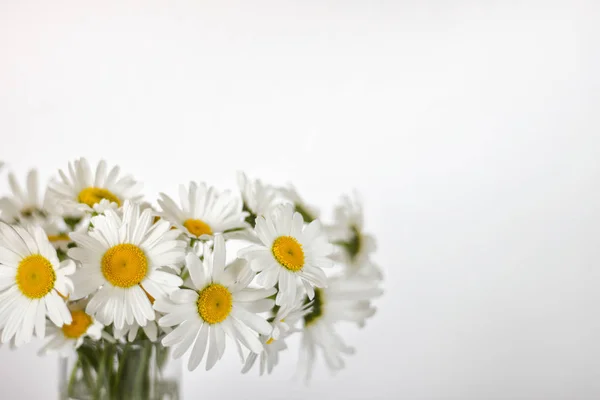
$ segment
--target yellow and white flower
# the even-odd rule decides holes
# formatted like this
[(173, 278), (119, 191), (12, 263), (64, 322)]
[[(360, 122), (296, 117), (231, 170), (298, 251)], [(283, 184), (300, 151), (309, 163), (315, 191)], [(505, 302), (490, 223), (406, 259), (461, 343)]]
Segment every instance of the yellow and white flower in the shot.
[(129, 176), (119, 177), (120, 168), (116, 166), (107, 172), (107, 163), (103, 160), (99, 162), (94, 173), (85, 157), (69, 163), (68, 174), (60, 170), (60, 180), (56, 179), (50, 183), (50, 192), (53, 201), (63, 206), (63, 214), (71, 214), (78, 215), (84, 212), (91, 212), (96, 204), (100, 203), (104, 199), (120, 207), (127, 200), (138, 201), (141, 197), (139, 195), (142, 185)]
[[(298, 289), (307, 294), (311, 300), (314, 295), (314, 287), (325, 287), (327, 280), (323, 268), (332, 266), (333, 262), (329, 257), (333, 249), (322, 230), (320, 222), (316, 219), (305, 227), (303, 217), (295, 211), (291, 204), (279, 205), (268, 217), (258, 216), (255, 231), (262, 243), (258, 245), (253, 245), (239, 251), (238, 256), (248, 260), (252, 269), (257, 272), (257, 283), (263, 287), (268, 288), (273, 287), (278, 283), (279, 290), (275, 301), (277, 305), (289, 305), (293, 303)], [(301, 287), (297, 287), (299, 281), (303, 283)]]
[(14, 337), (16, 346), (28, 343), (35, 332), (39, 338), (45, 337), (46, 315), (58, 327), (71, 323), (71, 316), (64, 300), (73, 291), (73, 285), (69, 277), (75, 270), (75, 264), (70, 260), (59, 262), (56, 252), (48, 240), (46, 233), (38, 226), (21, 227), (0, 223), (0, 327), (2, 331), (1, 342), (7, 343)]
[(28, 172), (25, 188), (21, 187), (13, 173), (8, 174), (9, 185), (13, 195), (0, 198), (0, 218), (4, 221), (9, 223), (42, 221), (46, 215), (44, 208), (44, 202), (39, 192), (38, 172), (33, 169)]
[(242, 211), (242, 201), (229, 191), (219, 192), (214, 188), (202, 183), (191, 182), (188, 189), (184, 185), (180, 185), (180, 198), (181, 206), (177, 205), (173, 199), (162, 192), (158, 202), (162, 210), (161, 216), (170, 222), (184, 233), (193, 238), (206, 240), (211, 238), (213, 234), (223, 233), (229, 230), (240, 229), (248, 227), (244, 220), (248, 214)]
[(238, 172), (238, 184), (243, 198), (244, 210), (249, 212), (254, 216), (268, 215), (274, 207), (279, 204), (277, 191), (272, 187), (264, 184), (259, 180), (251, 180), (242, 172)]
[(156, 318), (151, 301), (166, 296), (182, 284), (181, 278), (160, 267), (171, 267), (177, 270), (185, 255), (185, 243), (177, 240), (179, 232), (170, 229), (170, 224), (164, 220), (154, 223), (151, 209), (147, 209), (140, 213), (139, 205), (126, 201), (122, 209), (122, 215), (109, 208), (104, 214), (93, 217), (91, 221), (93, 228), (89, 232), (72, 233), (71, 237), (78, 246), (68, 251), (68, 256), (82, 263), (73, 278), (75, 285), (74, 299), (92, 295), (85, 311), (105, 325), (114, 323), (116, 329), (122, 329), (126, 324), (131, 325), (134, 321), (142, 327)]
[(248, 268), (235, 268), (238, 274), (225, 271), (225, 243), (222, 235), (216, 235), (214, 241), (214, 250), (213, 254), (205, 243), (203, 262), (193, 252), (186, 255), (186, 262), (193, 284), (193, 289), (182, 288), (172, 293), (169, 300), (157, 300), (154, 305), (155, 310), (167, 314), (158, 321), (160, 326), (178, 326), (161, 341), (164, 346), (174, 347), (173, 358), (179, 358), (192, 347), (188, 364), (188, 370), (194, 370), (201, 362), (207, 349), (206, 370), (211, 369), (225, 352), (225, 335), (229, 336), (236, 344), (239, 354), (243, 358), (240, 343), (253, 352), (260, 353), (263, 347), (256, 334), (270, 334), (271, 326), (266, 320), (257, 314), (268, 310), (273, 306), (273, 301), (266, 298), (275, 293), (275, 289), (252, 289), (248, 287), (254, 276)]
[(359, 195), (355, 192), (352, 197), (348, 196), (342, 196), (342, 202), (335, 210), (335, 223), (331, 226), (327, 227), (327, 231), (331, 241), (338, 246), (338, 251), (334, 255), (334, 260), (342, 263), (345, 267), (345, 272), (349, 275), (357, 274), (366, 278), (381, 280), (383, 276), (380, 268), (372, 260), (371, 255), (377, 249), (375, 238), (371, 235), (364, 232), (364, 217), (362, 205)]
[(328, 367), (334, 372), (340, 370), (345, 366), (344, 355), (350, 355), (354, 353), (354, 349), (346, 344), (334, 327), (340, 322), (345, 321), (355, 323), (362, 327), (367, 319), (375, 314), (376, 310), (371, 304), (372, 300), (383, 293), (375, 281), (363, 280), (360, 276), (332, 278), (326, 289), (316, 289), (311, 311), (304, 316), (304, 325), (299, 364), (299, 372), (308, 380), (310, 379), (316, 357), (317, 351), (321, 351)]
[(262, 376), (266, 370), (269, 375), (279, 361), (279, 353), (287, 348), (286, 339), (292, 334), (301, 331), (294, 326), (299, 321), (312, 310), (312, 302), (308, 303), (304, 302), (305, 296), (301, 295), (297, 297), (297, 302), (290, 307), (283, 307), (278, 310), (271, 323), (273, 330), (270, 335), (260, 335), (261, 342), (263, 343), (263, 350), (260, 354), (250, 353), (241, 372), (246, 374), (253, 366), (258, 359), (260, 359), (259, 365), (259, 374)]
[(61, 327), (57, 327), (48, 323), (47, 332), (50, 338), (40, 351), (40, 355), (56, 352), (62, 357), (68, 357), (83, 344), (85, 338), (88, 337), (94, 340), (100, 340), (102, 336), (104, 327), (101, 323), (85, 312), (82, 307), (71, 305), (70, 310), (72, 321), (70, 324), (66, 324)]

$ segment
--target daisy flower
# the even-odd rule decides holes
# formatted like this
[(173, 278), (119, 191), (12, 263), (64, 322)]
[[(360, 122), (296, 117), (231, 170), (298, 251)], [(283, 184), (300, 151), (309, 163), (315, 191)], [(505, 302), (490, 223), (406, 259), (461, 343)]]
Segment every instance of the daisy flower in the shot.
[(214, 188), (202, 183), (191, 182), (188, 189), (184, 185), (180, 185), (180, 198), (181, 206), (177, 205), (173, 199), (162, 192), (158, 201), (162, 211), (162, 217), (192, 238), (207, 240), (211, 238), (214, 234), (247, 227), (244, 220), (248, 213), (242, 211), (242, 201), (229, 191), (219, 192)]
[(66, 324), (61, 327), (57, 327), (52, 324), (48, 324), (47, 331), (50, 338), (40, 351), (40, 355), (44, 355), (52, 352), (56, 352), (62, 357), (67, 357), (73, 354), (83, 343), (85, 338), (88, 337), (94, 340), (100, 340), (104, 327), (101, 323), (88, 314), (80, 307), (75, 305), (71, 305), (70, 310), (72, 321), (70, 324)]
[(301, 214), (305, 222), (307, 223), (311, 222), (319, 217), (319, 211), (314, 207), (308, 204), (302, 199), (293, 185), (290, 184), (286, 187), (281, 187), (278, 189), (281, 194), (283, 198), (291, 202), (295, 206), (295, 211)]
[(45, 334), (46, 315), (58, 327), (72, 322), (70, 313), (64, 301), (74, 288), (71, 281), (67, 276), (75, 272), (75, 265), (71, 260), (59, 262), (56, 251), (50, 243), (44, 231), (38, 226), (21, 227), (0, 223), (0, 329), (3, 329), (1, 341), (7, 344), (14, 336), (17, 347), (30, 341), (35, 330), (38, 337), (43, 338)]
[(201, 362), (207, 349), (206, 370), (211, 369), (225, 352), (225, 335), (229, 336), (235, 343), (242, 359), (243, 355), (240, 343), (253, 352), (258, 353), (262, 351), (262, 345), (255, 333), (270, 334), (271, 330), (270, 324), (256, 313), (266, 311), (272, 307), (273, 301), (266, 298), (275, 293), (275, 289), (252, 289), (248, 287), (254, 275), (243, 272), (249, 268), (237, 268), (238, 274), (226, 273), (225, 264), (225, 243), (222, 235), (216, 235), (214, 242), (214, 253), (210, 253), (209, 245), (205, 244), (203, 262), (193, 252), (186, 255), (186, 262), (193, 284), (193, 289), (180, 289), (172, 293), (169, 300), (157, 300), (154, 305), (155, 310), (167, 314), (158, 321), (160, 326), (178, 326), (162, 340), (162, 344), (167, 347), (174, 346), (173, 358), (180, 358), (192, 345), (188, 365), (188, 370), (194, 370)]
[(116, 166), (107, 172), (107, 163), (103, 160), (98, 163), (95, 174), (92, 170), (88, 162), (84, 157), (69, 164), (68, 174), (60, 170), (60, 178), (52, 181), (49, 189), (54, 201), (64, 206), (64, 212), (79, 214), (92, 211), (95, 205), (105, 199), (109, 202), (120, 206), (127, 200), (140, 200), (139, 194), (142, 185), (129, 176), (119, 177), (120, 168)]
[(43, 219), (46, 214), (44, 210), (42, 199), (39, 194), (38, 175), (36, 170), (30, 170), (27, 176), (26, 184), (25, 188), (21, 187), (13, 173), (10, 173), (8, 177), (10, 187), (13, 195), (9, 197), (4, 197), (0, 199), (0, 210), (3, 220), (9, 223), (14, 223), (20, 221), (31, 221), (37, 219)]
[(342, 369), (345, 365), (343, 355), (350, 355), (354, 353), (354, 349), (346, 344), (336, 331), (335, 326), (342, 321), (352, 322), (364, 327), (366, 319), (374, 315), (376, 309), (370, 305), (371, 300), (381, 295), (383, 291), (377, 287), (377, 283), (372, 281), (365, 281), (359, 277), (349, 278), (343, 277), (331, 279), (327, 289), (316, 289), (311, 312), (307, 313), (304, 317), (304, 325), (299, 366), (299, 371), (305, 376), (306, 380), (310, 379), (317, 352), (321, 351), (328, 367), (334, 372)]
[(335, 210), (335, 223), (327, 229), (331, 241), (339, 246), (340, 251), (336, 252), (333, 258), (346, 266), (346, 272), (351, 275), (356, 274), (369, 278), (382, 280), (382, 273), (379, 267), (371, 260), (370, 256), (376, 249), (376, 242), (373, 236), (364, 232), (363, 228), (364, 224), (364, 216), (361, 201), (356, 191), (352, 197), (346, 195), (342, 199), (342, 203)]
[[(326, 287), (326, 277), (322, 268), (332, 266), (332, 260), (328, 258), (332, 251), (332, 247), (323, 233), (320, 222), (316, 219), (304, 228), (304, 220), (300, 213), (294, 212), (292, 204), (278, 206), (268, 217), (259, 216), (256, 221), (256, 234), (262, 243), (241, 249), (237, 256), (248, 260), (252, 269), (257, 272), (257, 283), (264, 287), (272, 287), (278, 284), (279, 290), (275, 301), (277, 305), (288, 305), (293, 303), (297, 294), (297, 289), (307, 294), (311, 300), (314, 295), (314, 287)], [(302, 281), (303, 287), (297, 288), (297, 281)]]
[(159, 268), (163, 266), (175, 266), (183, 261), (185, 244), (177, 240), (178, 232), (170, 230), (170, 224), (164, 220), (153, 223), (152, 211), (147, 209), (140, 213), (139, 205), (126, 201), (122, 209), (122, 215), (109, 208), (104, 214), (93, 217), (90, 222), (94, 228), (87, 232), (77, 232), (70, 235), (77, 247), (69, 249), (68, 256), (81, 262), (81, 266), (74, 275), (75, 288), (74, 299), (92, 295), (85, 311), (105, 325), (114, 323), (116, 329), (122, 329), (126, 324), (131, 325), (135, 320), (141, 327), (156, 318), (150, 301), (165, 296), (183, 283), (180, 277)]
[(277, 203), (277, 192), (272, 187), (265, 185), (264, 186), (260, 180), (249, 180), (243, 172), (238, 172), (238, 184), (242, 194), (244, 210), (250, 212), (252, 215), (247, 218), (247, 222), (254, 226), (254, 219), (256, 216), (267, 215)]
[(241, 372), (246, 374), (253, 366), (260, 357), (260, 361), (259, 374), (262, 376), (266, 370), (269, 375), (279, 361), (279, 353), (287, 348), (285, 340), (292, 334), (300, 331), (293, 326), (312, 310), (312, 303), (304, 303), (304, 296), (297, 296), (297, 301), (293, 306), (279, 308), (271, 323), (273, 330), (270, 335), (259, 335), (263, 344), (263, 350), (260, 354), (252, 353), (249, 355)]

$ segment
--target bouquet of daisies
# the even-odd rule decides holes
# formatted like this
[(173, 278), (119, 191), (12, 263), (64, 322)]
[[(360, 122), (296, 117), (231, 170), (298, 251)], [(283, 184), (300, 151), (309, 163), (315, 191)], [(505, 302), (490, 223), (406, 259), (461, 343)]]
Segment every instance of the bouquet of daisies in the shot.
[(330, 225), (320, 222), (318, 211), (304, 202), (293, 187), (273, 187), (239, 174), (239, 194), (192, 182), (179, 188), (179, 202), (161, 192), (156, 207), (141, 200), (141, 184), (102, 161), (93, 170), (85, 159), (78, 159), (51, 181), (41, 199), (36, 171), (31, 171), (23, 188), (11, 173), (8, 180), (13, 194), (0, 199), (0, 342), (16, 348), (31, 341), (34, 335), (47, 340), (40, 353), (54, 352), (76, 360), (68, 376), (64, 397), (83, 397), (85, 391), (97, 398), (153, 398), (155, 381), (167, 359), (188, 355), (188, 370), (194, 370), (204, 361), (208, 371), (224, 356), (227, 336), (237, 350), (245, 374), (258, 362), (260, 374), (273, 371), (290, 335), (301, 335), (300, 370), (308, 380), (318, 352), (333, 371), (344, 367), (344, 356), (353, 352), (336, 331), (339, 321), (349, 321), (361, 327), (376, 312), (371, 301), (381, 294), (382, 273), (371, 257), (376, 245), (373, 237), (363, 232), (363, 213), (357, 196), (343, 198)]

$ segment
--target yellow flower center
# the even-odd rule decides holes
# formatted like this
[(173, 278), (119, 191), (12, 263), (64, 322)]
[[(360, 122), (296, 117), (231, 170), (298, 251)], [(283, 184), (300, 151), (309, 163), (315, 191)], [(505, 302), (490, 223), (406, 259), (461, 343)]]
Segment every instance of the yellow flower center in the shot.
[(86, 204), (90, 207), (92, 207), (103, 199), (116, 203), (120, 208), (121, 204), (120, 199), (114, 194), (108, 190), (103, 188), (89, 187), (84, 189), (79, 193), (78, 198), (78, 202)]
[(274, 338), (271, 337), (266, 343), (268, 345), (269, 345), (275, 341)]
[(63, 325), (62, 330), (65, 337), (72, 339), (76, 339), (80, 337), (86, 333), (88, 328), (93, 322), (91, 317), (83, 311), (80, 310), (71, 312), (72, 322), (70, 325)]
[(211, 227), (207, 224), (201, 220), (195, 219), (187, 219), (183, 224), (186, 229), (193, 235), (198, 236), (205, 234), (211, 235), (213, 233)]
[(225, 320), (231, 311), (232, 307), (232, 294), (226, 287), (220, 284), (211, 284), (202, 290), (199, 294), (197, 305), (198, 313), (204, 321), (210, 324), (216, 324)]
[(294, 237), (288, 236), (279, 236), (274, 242), (272, 248), (272, 252), (276, 260), (284, 267), (291, 271), (296, 272), (301, 270), (304, 265), (305, 258), (302, 246)]
[(108, 249), (103, 256), (101, 262), (101, 269), (104, 276), (108, 282), (117, 287), (128, 288), (139, 284), (146, 276), (148, 269), (148, 262), (145, 254), (138, 246), (131, 244), (119, 244)]
[(54, 287), (56, 276), (54, 269), (50, 261), (41, 255), (35, 254), (22, 259), (17, 268), (16, 281), (19, 289), (25, 296), (31, 299), (39, 299), (45, 297)]

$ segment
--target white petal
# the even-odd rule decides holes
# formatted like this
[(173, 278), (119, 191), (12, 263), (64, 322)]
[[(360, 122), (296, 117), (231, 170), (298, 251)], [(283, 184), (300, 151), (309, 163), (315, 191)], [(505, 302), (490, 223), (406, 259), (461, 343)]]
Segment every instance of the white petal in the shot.
[(188, 362), (188, 370), (192, 371), (196, 369), (200, 363), (204, 355), (207, 345), (208, 341), (209, 329), (209, 324), (204, 323), (201, 328), (199, 332), (197, 337)]
[(252, 329), (257, 332), (265, 335), (269, 335), (272, 330), (272, 326), (263, 318), (255, 314), (251, 313), (242, 307), (234, 306), (232, 307), (231, 314), (232, 316), (238, 319)]

